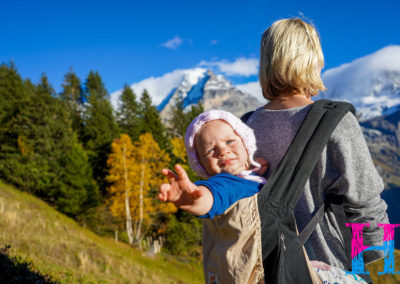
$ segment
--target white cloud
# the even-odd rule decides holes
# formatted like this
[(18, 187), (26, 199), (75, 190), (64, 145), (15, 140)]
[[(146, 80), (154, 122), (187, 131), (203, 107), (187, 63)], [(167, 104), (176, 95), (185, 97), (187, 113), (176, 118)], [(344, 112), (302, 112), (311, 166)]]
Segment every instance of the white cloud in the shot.
[(224, 60), (218, 61), (210, 61), (212, 62), (203, 61), (199, 63), (200, 66), (209, 67), (217, 67), (219, 72), (221, 72), (229, 76), (246, 76), (246, 77), (258, 74), (258, 68), (259, 60), (255, 58), (247, 58), (241, 57), (232, 62)]
[(236, 85), (234, 86), (244, 92), (252, 95), (257, 98), (260, 102), (267, 102), (265, 98), (263, 97), (262, 92), (260, 85), (258, 81), (254, 82), (250, 82), (245, 84)]
[[(139, 99), (145, 89), (147, 90), (152, 99), (152, 103), (156, 105), (160, 104), (165, 97), (171, 92), (173, 88), (177, 87), (181, 82), (185, 76), (189, 78), (195, 79), (201, 76), (207, 70), (202, 68), (195, 68), (191, 69), (178, 69), (171, 72), (163, 75), (159, 77), (151, 77), (143, 80), (139, 82), (135, 83), (130, 86), (133, 90)], [(122, 90), (120, 90), (111, 94), (111, 102), (115, 110), (118, 108), (118, 101)]]
[(209, 44), (211, 45), (215, 45), (218, 44), (218, 40), (211, 40)]
[(180, 36), (176, 35), (175, 37), (161, 44), (161, 46), (171, 49), (175, 49), (179, 47), (183, 42), (183, 40)]

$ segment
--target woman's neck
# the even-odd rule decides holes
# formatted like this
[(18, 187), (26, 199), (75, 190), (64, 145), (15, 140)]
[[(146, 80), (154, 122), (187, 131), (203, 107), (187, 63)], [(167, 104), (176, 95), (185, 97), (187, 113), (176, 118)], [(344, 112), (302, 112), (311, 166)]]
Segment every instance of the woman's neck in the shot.
[(275, 98), (269, 102), (264, 106), (265, 109), (274, 110), (279, 110), (292, 108), (299, 107), (311, 104), (314, 102), (310, 99), (310, 96), (302, 93), (295, 93), (293, 94), (283, 94)]

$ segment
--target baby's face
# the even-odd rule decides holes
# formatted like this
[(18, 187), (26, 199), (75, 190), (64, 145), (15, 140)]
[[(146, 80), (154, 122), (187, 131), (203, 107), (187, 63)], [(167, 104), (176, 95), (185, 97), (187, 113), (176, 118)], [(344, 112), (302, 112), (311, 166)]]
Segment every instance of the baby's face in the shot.
[(248, 169), (248, 155), (241, 138), (235, 133), (230, 125), (220, 120), (215, 120), (205, 123), (195, 137), (195, 144), (196, 152), (202, 166), (204, 167), (208, 174), (212, 176), (222, 172), (229, 173), (233, 175), (236, 175), (241, 172)]

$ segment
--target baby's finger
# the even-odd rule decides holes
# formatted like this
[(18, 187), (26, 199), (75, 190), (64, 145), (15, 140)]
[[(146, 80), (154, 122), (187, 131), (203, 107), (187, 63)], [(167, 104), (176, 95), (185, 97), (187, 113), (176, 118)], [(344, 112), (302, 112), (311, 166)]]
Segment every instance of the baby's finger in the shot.
[(158, 197), (160, 201), (167, 201), (168, 199), (168, 191), (169, 191), (171, 187), (170, 184), (162, 184), (159, 189), (159, 193)]
[(167, 177), (168, 178), (170, 183), (171, 183), (177, 180), (178, 178), (176, 174), (171, 170), (167, 169), (162, 169), (161, 173)]
[(158, 200), (163, 201), (163, 202), (167, 201), (166, 198), (166, 196), (161, 193), (160, 192), (157, 196)]
[(184, 180), (189, 179), (187, 174), (185, 170), (184, 171), (183, 167), (178, 164), (176, 164), (174, 168), (177, 174), (179, 180)]
[(161, 171), (162, 174), (166, 176), (168, 175), (168, 172), (169, 170), (165, 168), (164, 167)]

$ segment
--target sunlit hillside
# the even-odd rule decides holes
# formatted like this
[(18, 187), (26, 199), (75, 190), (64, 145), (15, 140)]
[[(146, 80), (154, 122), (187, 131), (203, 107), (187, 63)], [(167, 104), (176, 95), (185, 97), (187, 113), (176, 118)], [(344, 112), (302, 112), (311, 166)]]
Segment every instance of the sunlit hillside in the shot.
[(123, 243), (117, 243), (113, 240), (99, 237), (90, 231), (81, 227), (73, 220), (61, 214), (40, 200), (28, 194), (19, 191), (10, 186), (0, 182), (0, 252), (4, 262), (4, 258), (8, 258), (7, 263), (13, 263), (16, 271), (21, 272), (21, 263), (25, 265), (31, 274), (43, 275), (47, 282), (74, 283), (203, 283), (201, 263), (184, 263), (173, 258), (162, 254), (155, 257), (142, 253)]
[[(387, 284), (391, 284), (400, 283), (400, 274), (389, 274), (379, 275), (379, 272), (383, 272), (384, 270), (384, 263), (383, 259), (368, 265), (367, 266), (374, 284), (378, 283)], [(395, 254), (395, 271), (400, 271), (400, 251), (396, 249)]]

